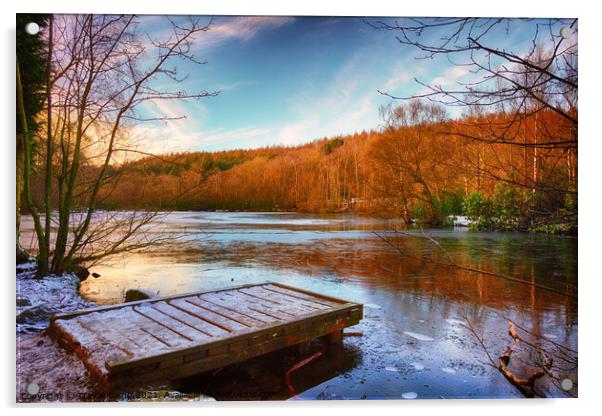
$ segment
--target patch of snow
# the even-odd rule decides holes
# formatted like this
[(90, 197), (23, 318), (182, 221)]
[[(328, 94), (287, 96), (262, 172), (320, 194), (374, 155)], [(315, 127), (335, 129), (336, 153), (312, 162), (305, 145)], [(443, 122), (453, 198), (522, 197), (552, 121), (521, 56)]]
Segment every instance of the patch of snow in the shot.
[[(103, 400), (98, 391), (96, 386), (87, 375), (87, 371), (83, 364), (77, 356), (68, 352), (42, 332), (29, 334), (25, 333), (17, 333), (16, 340), (16, 402), (54, 402)], [(36, 390), (30, 389), (32, 385), (37, 386), (39, 390), (37, 394), (31, 394)]]
[(404, 399), (416, 399), (418, 396), (419, 395), (415, 392), (405, 392), (400, 396)]
[(463, 321), (451, 318), (447, 318), (449, 319), (446, 319), (446, 322), (451, 325), (461, 325), (465, 323)]
[(389, 366), (384, 369), (387, 371), (394, 372), (398, 372), (398, 369), (394, 367)]
[(460, 216), (449, 216), (448, 219), (452, 221), (454, 226), (463, 227), (468, 227), (475, 222), (471, 220), (468, 217), (459, 215)]
[(61, 276), (50, 275), (40, 279), (35, 278), (35, 268), (18, 271), (16, 278), (16, 296), (24, 306), (16, 306), (17, 320), (16, 329), (18, 333), (27, 333), (47, 329), (51, 314), (95, 307), (95, 303), (84, 300), (79, 294), (78, 289), (80, 281), (77, 276), (67, 273)]
[(415, 370), (420, 371), (424, 370), (425, 366), (422, 363), (414, 362), (410, 364), (414, 367)]
[(364, 307), (371, 309), (381, 309), (381, 307), (380, 306), (375, 304), (367, 303), (368, 304), (364, 304)]
[(34, 270), (36, 268), (36, 264), (33, 260), (32, 262), (30, 262), (19, 264), (16, 265), (16, 269), (20, 271)]
[(441, 369), (444, 372), (450, 374), (455, 374), (456, 372), (456, 370), (450, 367), (445, 367)]
[(414, 338), (421, 341), (434, 341), (434, 338), (418, 333), (408, 331), (404, 331), (404, 334)]

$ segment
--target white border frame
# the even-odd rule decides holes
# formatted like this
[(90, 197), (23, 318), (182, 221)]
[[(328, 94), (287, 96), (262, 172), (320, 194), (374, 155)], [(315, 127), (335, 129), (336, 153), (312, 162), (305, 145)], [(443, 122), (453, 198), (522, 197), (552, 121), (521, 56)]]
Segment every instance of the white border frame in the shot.
[[(260, 411), (266, 414), (294, 414), (305, 415), (321, 410), (358, 414), (363, 414), (370, 409), (398, 414), (404, 412), (501, 415), (505, 416), (525, 412), (558, 415), (576, 414), (600, 407), (596, 400), (599, 396), (600, 374), (600, 310), (596, 308), (597, 295), (602, 292), (598, 259), (601, 234), (599, 210), (602, 200), (598, 193), (602, 177), (600, 169), (602, 153), (598, 131), (601, 93), (599, 76), (602, 66), (600, 58), (600, 25), (602, 16), (596, 10), (593, 2), (503, 0), (499, 2), (480, 2), (465, 0), (432, 0), (411, 2), (375, 0), (361, 2), (313, 0), (163, 0), (107, 0), (93, 1), (71, 0), (52, 1), (44, 0), (2, 1), (2, 29), (4, 62), (0, 67), (3, 96), (0, 102), (3, 131), (0, 193), (9, 201), (0, 205), (3, 236), (0, 252), (3, 270), (4, 308), (2, 354), (7, 371), (1, 377), (2, 404), (10, 408), (9, 413), (30, 414), (34, 411), (42, 411), (46, 414), (106, 414), (108, 409), (138, 413), (164, 415), (171, 408), (179, 407), (178, 413), (193, 414), (208, 410), (231, 414)], [(579, 399), (513, 400), (468, 400), (349, 402), (254, 402), (209, 404), (205, 403), (101, 404), (75, 404), (15, 405), (14, 283), (14, 179), (15, 165), (13, 136), (15, 131), (14, 70), (14, 37), (16, 12), (59, 13), (93, 12), (97, 13), (267, 15), (427, 16), (579, 17), (581, 105), (580, 121), (581, 127), (579, 150), (580, 205), (579, 266), (579, 356), (581, 364), (579, 372)]]

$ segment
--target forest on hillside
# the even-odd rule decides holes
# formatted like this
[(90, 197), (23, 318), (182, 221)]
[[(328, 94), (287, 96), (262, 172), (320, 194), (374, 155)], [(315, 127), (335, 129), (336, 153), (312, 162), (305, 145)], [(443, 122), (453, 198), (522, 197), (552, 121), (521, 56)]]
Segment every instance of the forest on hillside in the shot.
[[(214, 152), (194, 152), (149, 156), (111, 167), (110, 178), (101, 189), (100, 206), (106, 209), (207, 210), (283, 210), (313, 212), (338, 212), (350, 210), (403, 218), (407, 223), (418, 221), (430, 224), (443, 224), (450, 215), (466, 215), (476, 221), (478, 228), (534, 230), (557, 232), (573, 232), (576, 227), (577, 137), (573, 126), (553, 111), (541, 111), (515, 122), (505, 113), (474, 114), (457, 119), (448, 119), (442, 106), (414, 101), (399, 106), (380, 109), (385, 127), (378, 130), (322, 139), (296, 147), (280, 147)], [(502, 135), (512, 139), (512, 144), (493, 139)], [(94, 164), (86, 167), (92, 177), (95, 173)]]

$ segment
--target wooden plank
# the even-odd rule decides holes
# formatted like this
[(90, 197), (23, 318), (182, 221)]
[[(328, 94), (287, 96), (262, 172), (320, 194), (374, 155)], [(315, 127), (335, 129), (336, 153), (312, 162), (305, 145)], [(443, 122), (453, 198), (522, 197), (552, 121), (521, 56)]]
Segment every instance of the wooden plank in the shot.
[(256, 286), (249, 288), (241, 288), (240, 290), (248, 293), (252, 293), (260, 297), (285, 305), (293, 305), (309, 311), (313, 311), (327, 309), (328, 307), (322, 304), (315, 303), (283, 294), (278, 292), (268, 290), (262, 286)]
[(308, 299), (304, 299), (298, 296), (292, 296), (288, 294), (272, 290), (268, 290), (265, 286), (259, 286), (256, 288), (266, 293), (266, 297), (268, 295), (282, 303), (295, 303), (311, 309), (315, 311), (320, 310), (326, 310), (332, 307), (321, 303), (314, 302)]
[(86, 324), (79, 321), (73, 321), (69, 322), (60, 322), (59, 327), (68, 332), (81, 346), (77, 349), (79, 357), (88, 369), (101, 378), (107, 377), (109, 372), (106, 366), (107, 360), (111, 361), (116, 360), (128, 360), (133, 357), (133, 354), (122, 347), (114, 345), (106, 338), (101, 334), (95, 332), (89, 328)]
[(172, 308), (177, 308), (181, 313), (189, 315), (197, 322), (196, 325), (205, 332), (209, 332), (213, 337), (228, 336), (234, 332), (249, 328), (234, 321), (229, 321), (222, 317), (213, 313), (198, 307), (193, 303), (191, 303), (191, 298), (183, 298), (168, 302)]
[(275, 317), (270, 314), (266, 314), (256, 310), (247, 308), (239, 303), (231, 297), (226, 297), (221, 293), (208, 293), (199, 296), (199, 298), (219, 305), (234, 312), (259, 320), (265, 323), (281, 322), (281, 320)]
[(267, 322), (245, 315), (238, 313), (231, 309), (224, 308), (218, 304), (209, 302), (197, 296), (192, 298), (187, 298), (187, 302), (189, 302), (206, 310), (213, 312), (231, 320), (235, 321), (241, 324), (252, 328), (261, 327), (265, 326)]
[[(81, 315), (77, 321), (81, 323), (85, 323), (89, 329), (95, 333), (103, 334), (105, 337), (110, 338), (115, 345), (123, 346), (136, 356), (141, 356), (148, 355), (149, 352), (159, 352), (166, 349), (166, 345), (142, 330), (137, 324), (132, 322), (132, 315), (136, 313), (132, 309), (119, 310), (119, 316), (115, 316), (115, 311), (104, 313), (97, 312), (86, 315)], [(105, 316), (110, 314), (114, 316)]]
[(248, 331), (252, 326), (239, 321), (226, 314), (219, 313), (216, 307), (211, 308), (204, 306), (203, 301), (197, 297), (191, 297), (174, 301), (174, 304), (178, 304), (183, 309), (213, 324), (222, 328), (230, 333), (234, 333), (244, 331)]
[(108, 349), (115, 352), (116, 355), (129, 358), (134, 356), (137, 349), (137, 347), (133, 346), (129, 349), (130, 346), (125, 343), (120, 339), (114, 339), (111, 333), (105, 333), (98, 331), (94, 325), (91, 325), (90, 321), (78, 320), (73, 322), (71, 328), (74, 332), (74, 336), (78, 336), (82, 331), (91, 334), (86, 339), (86, 343), (81, 346), (91, 354), (99, 351), (103, 352)]
[(254, 287), (238, 289), (242, 292), (247, 293), (262, 299), (281, 305), (280, 307), (295, 311), (297, 315), (315, 312), (319, 310), (327, 309), (328, 307), (321, 304), (313, 303), (279, 293), (267, 290), (259, 285)]
[[(177, 307), (176, 304), (172, 304), (167, 301), (152, 304), (151, 307), (158, 310), (163, 313), (203, 333), (208, 338), (227, 336), (231, 331), (215, 325), (205, 319), (201, 316), (197, 316), (187, 310)], [(176, 302), (183, 302), (186, 298), (173, 301)]]
[(331, 302), (336, 305), (343, 304), (349, 304), (353, 302), (328, 295), (325, 295), (320, 293), (302, 289), (297, 287), (290, 286), (279, 282), (275, 282), (271, 281), (259, 285), (263, 286), (268, 285), (273, 285), (282, 288), (290, 290), (294, 292), (301, 293), (308, 295), (313, 298)]
[(207, 333), (203, 332), (199, 329), (192, 327), (173, 318), (157, 309), (153, 308), (151, 304), (143, 304), (132, 307), (135, 311), (170, 330), (191, 342), (201, 342), (206, 341), (209, 336)]
[(291, 311), (287, 311), (278, 304), (268, 302), (255, 296), (237, 290), (236, 292), (227, 292), (223, 294), (226, 296), (232, 296), (235, 300), (248, 308), (259, 311), (263, 313), (268, 314), (284, 322), (295, 318), (299, 315)]
[(323, 301), (329, 301), (324, 303), (327, 306), (334, 306), (339, 304), (348, 303), (347, 301), (330, 296), (323, 295), (290, 286), (277, 282), (267, 282), (258, 284), (253, 283), (216, 289), (185, 293), (180, 295), (172, 295), (112, 305), (99, 306), (99, 307), (56, 314), (51, 317), (51, 321), (58, 319), (69, 319), (79, 315), (94, 312), (102, 312), (120, 308), (124, 306), (134, 306), (140, 304), (157, 302), (166, 300), (170, 300), (194, 296), (199, 296), (208, 293), (216, 293), (228, 291), (233, 289), (237, 289), (258, 286), (266, 287), (271, 285), (283, 289), (293, 290), (293, 294), (301, 294), (310, 295), (309, 300), (318, 298)]
[(146, 303), (151, 303), (188, 297), (201, 295), (207, 293), (215, 293), (246, 287), (251, 287), (257, 285), (252, 283), (251, 284), (247, 284), (216, 289), (185, 293), (180, 295), (171, 295), (149, 299), (122, 303), (118, 304), (101, 306), (94, 308), (79, 310), (63, 313), (55, 314), (51, 317), (51, 321), (58, 319), (69, 319), (84, 314), (95, 312), (102, 312), (121, 308), (125, 306), (133, 306)]
[(300, 299), (323, 305), (329, 307), (335, 307), (341, 305), (341, 303), (327, 299), (319, 298), (307, 294), (303, 292), (289, 289), (280, 285), (270, 284), (261, 286), (266, 289)]
[(167, 347), (172, 348), (181, 348), (190, 345), (190, 340), (181, 336), (172, 330), (168, 328), (162, 323), (157, 322), (156, 320), (150, 319), (146, 316), (134, 310), (134, 307), (128, 305), (126, 311), (124, 311), (124, 320), (127, 318), (129, 325), (136, 326), (142, 331)]
[(59, 329), (69, 335), (77, 345), (74, 345), (74, 347), (84, 346), (85, 344), (97, 342), (97, 338), (96, 334), (86, 329), (82, 330), (80, 325), (76, 321), (66, 320), (59, 320), (56, 325)]
[[(309, 326), (308, 330), (296, 338), (287, 336), (283, 330), (276, 331), (282, 334), (276, 338), (269, 336), (263, 337), (261, 342), (250, 342), (247, 349), (211, 356), (201, 356), (196, 360), (189, 360), (181, 365), (162, 369), (162, 376), (168, 379), (189, 376), (233, 363), (272, 351), (309, 340), (328, 335), (332, 330), (340, 332), (340, 325), (336, 324), (347, 319), (349, 306), (345, 306), (334, 313), (332, 311), (328, 313), (328, 319), (321, 321), (320, 325)], [(137, 367), (125, 362), (123, 365), (116, 364), (112, 369), (116, 377), (115, 381), (129, 378), (129, 372)], [(280, 324), (249, 335), (271, 334), (278, 327), (282, 328), (286, 325)], [(140, 379), (149, 381), (154, 379), (153, 373), (139, 374)], [(307, 318), (303, 321), (309, 322), (313, 320)], [(224, 341), (216, 341), (216, 346)], [(355, 324), (353, 320), (348, 324)], [(142, 363), (146, 360), (138, 360)]]

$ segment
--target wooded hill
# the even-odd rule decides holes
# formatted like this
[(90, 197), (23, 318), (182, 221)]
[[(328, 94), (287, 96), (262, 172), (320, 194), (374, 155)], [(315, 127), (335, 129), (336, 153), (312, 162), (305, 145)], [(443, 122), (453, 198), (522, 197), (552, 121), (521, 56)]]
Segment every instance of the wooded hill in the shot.
[(541, 111), (509, 126), (508, 116), (502, 114), (474, 115), (455, 120), (446, 119), (441, 107), (414, 103), (384, 111), (387, 127), (381, 130), (321, 139), (297, 147), (271, 147), (249, 150), (180, 153), (146, 157), (120, 166), (112, 166), (113, 179), (103, 186), (101, 201), (105, 209), (206, 210), (294, 210), (310, 212), (334, 212), (350, 210), (402, 217), (405, 221), (418, 220), (431, 223), (441, 223), (447, 215), (464, 213), (480, 221), (483, 228), (529, 229), (566, 228), (576, 227), (577, 139), (573, 126), (553, 111)]

